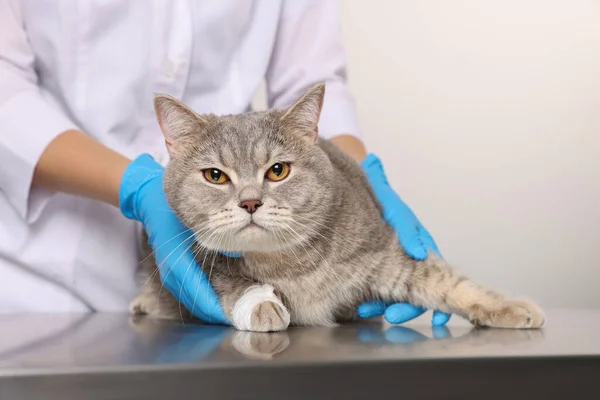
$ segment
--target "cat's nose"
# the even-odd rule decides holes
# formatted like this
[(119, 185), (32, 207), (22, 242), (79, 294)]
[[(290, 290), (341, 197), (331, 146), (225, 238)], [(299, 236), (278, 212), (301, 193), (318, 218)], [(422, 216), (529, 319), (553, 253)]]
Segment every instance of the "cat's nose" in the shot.
[(262, 207), (262, 203), (260, 200), (254, 199), (250, 199), (252, 200), (246, 200), (242, 201), (239, 205), (239, 207), (244, 208), (248, 213), (253, 214), (261, 205)]

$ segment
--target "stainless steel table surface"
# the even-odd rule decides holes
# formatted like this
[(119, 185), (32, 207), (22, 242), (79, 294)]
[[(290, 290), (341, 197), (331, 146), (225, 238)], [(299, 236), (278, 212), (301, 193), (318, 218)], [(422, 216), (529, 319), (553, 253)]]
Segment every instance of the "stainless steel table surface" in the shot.
[(432, 328), (425, 317), (403, 326), (391, 326), (378, 320), (332, 328), (292, 328), (285, 332), (270, 334), (238, 332), (226, 327), (154, 321), (146, 318), (133, 319), (123, 314), (53, 315), (0, 315), (0, 399), (170, 399), (211, 398), (238, 399), (373, 398), (386, 396), (409, 399), (425, 398), (536, 399), (598, 398), (597, 393), (583, 394), (600, 384), (600, 310), (548, 310), (548, 325), (542, 330), (475, 329), (456, 316), (446, 328)]

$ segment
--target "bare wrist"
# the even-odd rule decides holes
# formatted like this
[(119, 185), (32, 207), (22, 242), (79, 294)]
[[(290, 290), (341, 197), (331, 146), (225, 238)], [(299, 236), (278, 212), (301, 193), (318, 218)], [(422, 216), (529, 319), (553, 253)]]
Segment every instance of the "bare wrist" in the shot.
[(48, 146), (42, 154), (35, 168), (32, 184), (52, 190), (90, 198), (118, 206), (119, 198), (118, 194), (122, 175), (130, 160), (99, 143), (81, 131), (66, 131), (55, 138)]

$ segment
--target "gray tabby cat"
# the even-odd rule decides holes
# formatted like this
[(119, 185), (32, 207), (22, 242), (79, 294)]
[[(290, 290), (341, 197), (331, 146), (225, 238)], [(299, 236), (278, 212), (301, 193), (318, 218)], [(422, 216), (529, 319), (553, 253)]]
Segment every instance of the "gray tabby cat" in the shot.
[[(285, 330), (289, 325), (327, 325), (354, 319), (356, 306), (366, 300), (379, 299), (389, 302), (409, 302), (418, 306), (461, 315), (476, 325), (509, 328), (538, 328), (544, 324), (544, 314), (536, 305), (526, 300), (510, 300), (471, 281), (432, 253), (423, 261), (416, 261), (405, 254), (392, 228), (382, 219), (382, 211), (359, 165), (330, 143), (317, 138), (317, 128), (325, 91), (324, 84), (317, 84), (288, 109), (225, 116), (199, 115), (176, 100), (166, 95), (155, 96), (155, 107), (171, 158), (164, 174), (164, 189), (169, 203), (180, 220), (195, 233), (197, 260), (207, 274), (227, 317), (236, 329), (261, 332)], [(162, 290), (157, 278), (152, 280), (132, 303), (130, 312), (164, 318), (191, 317), (166, 290)], [(243, 253), (243, 258), (229, 258), (219, 251)], [(151, 257), (145, 268), (148, 273), (157, 273)]]

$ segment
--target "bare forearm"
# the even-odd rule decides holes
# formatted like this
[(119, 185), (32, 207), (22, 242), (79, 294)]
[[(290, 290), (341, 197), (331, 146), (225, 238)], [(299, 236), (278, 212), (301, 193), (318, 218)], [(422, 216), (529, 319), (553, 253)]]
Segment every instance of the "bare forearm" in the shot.
[(53, 140), (43, 153), (34, 171), (33, 184), (52, 190), (90, 198), (118, 206), (119, 200), (118, 195), (121, 177), (130, 160), (97, 142), (82, 132), (78, 131), (66, 131)]
[(332, 138), (330, 141), (347, 154), (356, 161), (360, 163), (367, 155), (367, 153), (363, 143), (358, 139), (354, 136), (342, 134)]

